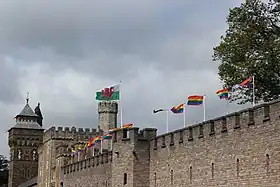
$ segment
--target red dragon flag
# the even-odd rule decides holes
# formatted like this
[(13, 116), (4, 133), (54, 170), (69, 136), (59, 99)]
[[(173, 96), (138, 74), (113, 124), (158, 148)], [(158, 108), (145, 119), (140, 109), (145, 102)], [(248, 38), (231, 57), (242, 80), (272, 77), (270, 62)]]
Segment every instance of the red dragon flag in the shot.
[(105, 101), (119, 100), (120, 98), (120, 94), (119, 85), (114, 85), (103, 89), (96, 92), (96, 100)]

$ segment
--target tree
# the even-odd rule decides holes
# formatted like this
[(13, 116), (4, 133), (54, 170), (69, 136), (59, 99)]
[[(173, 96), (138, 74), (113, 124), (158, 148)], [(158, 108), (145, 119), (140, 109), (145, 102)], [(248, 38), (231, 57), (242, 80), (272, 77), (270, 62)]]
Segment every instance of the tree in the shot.
[(2, 155), (0, 155), (0, 172), (3, 171), (5, 171), (9, 169), (9, 161), (6, 159), (7, 158)]
[(0, 155), (0, 186), (5, 185), (3, 186), (7, 186), (8, 184), (8, 179), (9, 165), (9, 161), (2, 155)]
[[(221, 61), (218, 70), (219, 70), (218, 74), (225, 87), (231, 87), (242, 82), (250, 76), (254, 76), (255, 80), (255, 102), (262, 101), (268, 102), (272, 100), (279, 99), (280, 93), (280, 23), (280, 0), (270, 0), (266, 3), (259, 0), (246, 0), (241, 5), (230, 10), (227, 20), (228, 28), (224, 36), (221, 37), (221, 41), (218, 46), (214, 47), (213, 61)], [(235, 99), (239, 100), (238, 104), (243, 104), (248, 102), (252, 102), (252, 88), (239, 90), (241, 91)]]

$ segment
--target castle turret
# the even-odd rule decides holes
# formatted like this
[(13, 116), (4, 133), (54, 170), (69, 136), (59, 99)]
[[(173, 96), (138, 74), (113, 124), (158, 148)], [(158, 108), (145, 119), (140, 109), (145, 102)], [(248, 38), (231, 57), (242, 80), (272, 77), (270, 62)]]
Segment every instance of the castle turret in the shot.
[(118, 106), (117, 102), (112, 101), (114, 102), (103, 101), (98, 104), (99, 122), (100, 130), (101, 128), (104, 132), (108, 132), (109, 129), (112, 129), (117, 127), (117, 122)]
[(22, 111), (15, 117), (16, 121), (16, 125), (9, 130), (9, 136), (10, 158), (9, 181), (9, 187), (14, 187), (36, 176), (38, 172), (38, 161), (37, 150), (38, 146), (42, 143), (44, 129), (37, 123), (38, 116), (32, 110), (28, 103), (29, 99), (27, 98), (26, 104)]

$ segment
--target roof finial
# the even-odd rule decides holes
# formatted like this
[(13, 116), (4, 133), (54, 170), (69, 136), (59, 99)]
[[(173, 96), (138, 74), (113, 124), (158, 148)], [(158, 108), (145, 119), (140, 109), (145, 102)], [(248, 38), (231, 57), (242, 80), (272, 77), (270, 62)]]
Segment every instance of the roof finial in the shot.
[(29, 102), (29, 92), (27, 92), (27, 94), (26, 101), (28, 105)]

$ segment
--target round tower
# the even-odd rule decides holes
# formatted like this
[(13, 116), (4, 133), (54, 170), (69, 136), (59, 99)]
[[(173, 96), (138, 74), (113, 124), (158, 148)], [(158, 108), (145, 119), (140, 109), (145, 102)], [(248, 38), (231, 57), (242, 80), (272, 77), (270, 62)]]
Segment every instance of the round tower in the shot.
[(117, 128), (117, 121), (118, 107), (118, 103), (114, 101), (103, 101), (98, 104), (99, 121), (99, 125), (100, 129), (104, 131), (104, 132), (108, 132), (109, 129)]

